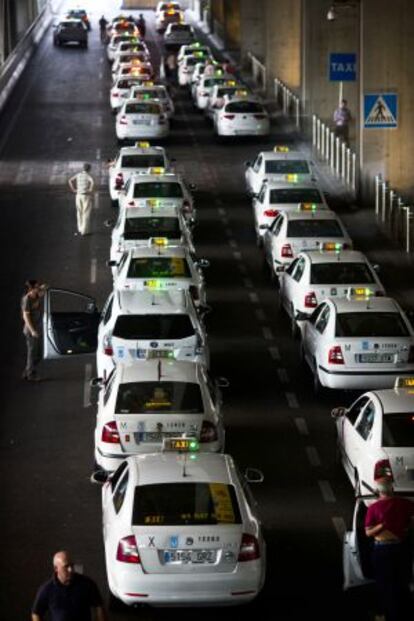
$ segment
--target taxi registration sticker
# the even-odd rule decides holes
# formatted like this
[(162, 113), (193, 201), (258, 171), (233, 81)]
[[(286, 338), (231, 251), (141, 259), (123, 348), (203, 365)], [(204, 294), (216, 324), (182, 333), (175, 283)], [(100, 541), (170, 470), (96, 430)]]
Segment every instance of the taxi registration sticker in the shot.
[(214, 511), (218, 523), (235, 523), (235, 517), (232, 502), (227, 485), (220, 483), (210, 483), (209, 487), (214, 506)]

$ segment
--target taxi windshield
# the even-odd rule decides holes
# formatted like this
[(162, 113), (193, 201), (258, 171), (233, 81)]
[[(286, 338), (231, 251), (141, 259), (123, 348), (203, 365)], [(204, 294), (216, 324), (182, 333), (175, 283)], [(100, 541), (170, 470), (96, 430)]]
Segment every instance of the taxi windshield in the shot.
[(335, 333), (337, 337), (385, 337), (405, 337), (409, 336), (408, 330), (400, 314), (393, 312), (348, 312), (338, 314), (336, 320), (336, 329)]
[(223, 84), (228, 80), (225, 78), (216, 78), (212, 77), (214, 78), (205, 78), (204, 81), (203, 87), (206, 88), (210, 88), (214, 87), (217, 84)]
[(113, 332), (113, 336), (124, 339), (145, 340), (171, 340), (176, 340), (188, 338), (194, 336), (195, 330), (188, 315), (183, 314), (181, 315), (124, 315), (118, 316)]
[(190, 278), (191, 274), (186, 259), (181, 257), (168, 257), (159, 256), (155, 257), (148, 257), (132, 258), (128, 269), (127, 278)]
[(303, 203), (322, 203), (323, 201), (321, 194), (317, 189), (308, 188), (299, 188), (291, 187), (293, 188), (281, 189), (270, 189), (270, 203), (275, 204), (287, 204), (292, 203), (296, 204)]
[(142, 168), (161, 167), (165, 167), (164, 156), (155, 154), (154, 155), (148, 154), (129, 154), (127, 155), (123, 155), (121, 161), (121, 168)]
[(241, 517), (234, 486), (221, 483), (211, 483), (176, 482), (170, 483), (137, 486), (135, 492), (132, 523), (136, 525), (158, 525), (163, 526), (237, 524), (241, 524)]
[(181, 185), (176, 182), (171, 182), (163, 181), (157, 182), (144, 182), (136, 183), (134, 187), (134, 198), (183, 198), (183, 191)]
[(264, 110), (261, 104), (255, 102), (249, 101), (238, 101), (229, 103), (224, 110), (229, 113), (264, 113)]
[(307, 160), (269, 160), (265, 162), (265, 173), (274, 174), (309, 174), (310, 172), (309, 166)]
[(136, 102), (138, 103), (130, 103), (125, 106), (125, 114), (145, 114), (160, 115), (160, 108), (158, 104), (152, 103)]
[(311, 274), (310, 283), (322, 285), (331, 284), (342, 284), (346, 285), (357, 284), (370, 284), (375, 282), (372, 274), (368, 266), (364, 263), (357, 263), (331, 262), (329, 263), (321, 263), (313, 264), (311, 268)]
[(150, 381), (148, 382), (140, 382), (120, 384), (117, 396), (115, 412), (121, 414), (130, 414), (147, 413), (151, 414), (170, 413), (191, 414), (204, 412), (201, 393), (199, 384), (186, 382), (160, 382)]
[(382, 447), (414, 447), (414, 412), (399, 413), (387, 414), (382, 418), (383, 425), (382, 436)]
[(125, 220), (124, 234), (123, 235), (125, 240), (143, 240), (148, 239), (151, 237), (164, 237), (174, 239), (178, 239), (181, 237), (181, 233), (178, 218), (174, 217), (130, 217)]
[(314, 238), (319, 237), (324, 238), (329, 238), (333, 237), (336, 238), (343, 237), (343, 232), (338, 222), (333, 219), (307, 219), (301, 220), (291, 220), (288, 222), (287, 233), (287, 237), (298, 238)]

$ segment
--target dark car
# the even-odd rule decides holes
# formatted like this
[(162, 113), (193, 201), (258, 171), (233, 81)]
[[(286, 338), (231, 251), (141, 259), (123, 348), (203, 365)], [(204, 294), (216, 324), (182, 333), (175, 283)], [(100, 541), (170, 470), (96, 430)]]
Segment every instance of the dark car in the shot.
[(83, 21), (79, 19), (67, 19), (60, 22), (55, 28), (53, 39), (54, 45), (60, 46), (65, 44), (74, 42), (79, 43), (80, 46), (86, 48), (88, 45), (88, 39), (87, 28)]
[(86, 12), (84, 9), (73, 9), (69, 11), (68, 12), (66, 16), (67, 19), (79, 19), (83, 21), (86, 26), (88, 31), (92, 30), (91, 29), (91, 26), (90, 21)]

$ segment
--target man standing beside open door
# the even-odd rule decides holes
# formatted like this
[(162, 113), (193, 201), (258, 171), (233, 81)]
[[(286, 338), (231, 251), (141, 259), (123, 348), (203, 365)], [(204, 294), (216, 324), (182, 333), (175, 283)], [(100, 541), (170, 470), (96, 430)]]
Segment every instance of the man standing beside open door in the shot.
[(23, 323), (23, 331), (26, 341), (27, 353), (26, 366), (21, 378), (30, 381), (37, 381), (40, 379), (37, 373), (37, 367), (42, 358), (42, 341), (41, 337), (42, 323), (42, 309), (41, 298), (45, 295), (46, 285), (41, 284), (36, 280), (28, 280), (25, 284), (26, 292), (22, 298), (21, 304)]

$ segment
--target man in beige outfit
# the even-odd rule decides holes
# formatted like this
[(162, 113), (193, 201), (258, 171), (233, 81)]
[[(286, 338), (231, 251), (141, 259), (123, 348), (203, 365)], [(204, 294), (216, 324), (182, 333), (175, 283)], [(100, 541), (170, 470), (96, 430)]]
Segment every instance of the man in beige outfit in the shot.
[(90, 221), (92, 209), (92, 194), (94, 187), (94, 181), (91, 175), (89, 173), (92, 166), (88, 163), (83, 164), (83, 171), (70, 178), (68, 182), (71, 189), (76, 195), (77, 224), (78, 232), (74, 234), (76, 235), (80, 234), (82, 236), (90, 234)]

